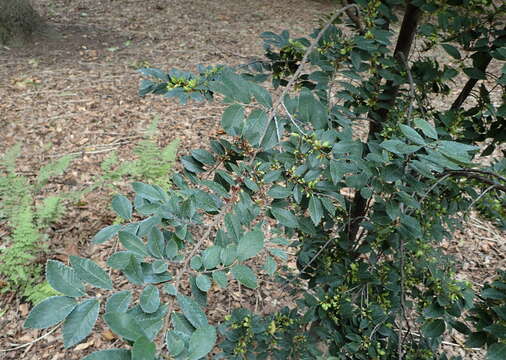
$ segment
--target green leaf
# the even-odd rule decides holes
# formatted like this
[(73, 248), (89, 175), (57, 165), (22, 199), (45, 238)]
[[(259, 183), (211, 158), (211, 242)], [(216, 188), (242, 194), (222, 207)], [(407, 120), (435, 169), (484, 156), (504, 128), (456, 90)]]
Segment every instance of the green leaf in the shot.
[(107, 350), (103, 350), (95, 352), (89, 355), (82, 359), (83, 360), (132, 360), (130, 350), (122, 349), (109, 349)]
[(71, 347), (79, 343), (87, 337), (91, 332), (97, 320), (99, 312), (99, 301), (96, 299), (89, 299), (77, 305), (64, 322), (63, 331), (64, 346), (67, 348)]
[(191, 152), (193, 158), (205, 165), (213, 165), (216, 161), (213, 156), (209, 151), (202, 149), (196, 149)]
[(447, 44), (441, 44), (441, 45), (448, 54), (452, 57), (456, 59), (461, 59), (461, 55), (457, 48), (454, 47), (454, 46)]
[(165, 261), (161, 260), (157, 260), (152, 263), (152, 267), (153, 273), (157, 274), (161, 274), (166, 272), (168, 269), (168, 265)]
[(268, 108), (272, 107), (272, 99), (271, 95), (266, 89), (259, 85), (254, 83), (250, 83), (249, 86), (251, 93), (259, 104), (263, 105)]
[(76, 256), (70, 256), (70, 262), (75, 271), (80, 279), (81, 279), (96, 287), (109, 290), (113, 289), (112, 281), (107, 273), (99, 266), (94, 262), (88, 259)]
[(116, 293), (111, 296), (108, 300), (105, 307), (105, 313), (112, 312), (126, 312), (131, 302), (133, 297), (132, 292), (128, 290), (124, 290)]
[(463, 72), (471, 78), (473, 79), (480, 80), (486, 80), (486, 76), (485, 72), (477, 68), (465, 68), (464, 67)]
[(191, 336), (189, 344), (189, 360), (197, 360), (202, 358), (208, 354), (213, 348), (216, 342), (217, 335), (216, 334), (216, 330), (212, 325), (207, 325), (196, 329)]
[(184, 351), (185, 347), (185, 343), (183, 339), (181, 339), (181, 338), (176, 331), (168, 331), (165, 338), (166, 345), (169, 352), (173, 357), (177, 357), (179, 355)]
[(312, 124), (315, 129), (323, 129), (327, 127), (328, 121), (328, 117), (326, 109), (320, 101), (316, 100), (311, 92), (304, 87), (300, 94), (299, 99), (299, 106), (298, 108), (300, 116), (300, 120), (304, 122), (308, 122)]
[(186, 318), (183, 314), (177, 312), (173, 312), (171, 318), (171, 322), (173, 327), (176, 331), (184, 334), (189, 338), (193, 332), (194, 332), (195, 328)]
[(198, 271), (202, 266), (202, 259), (200, 255), (196, 255), (192, 257), (190, 261), (190, 266), (193, 270)]
[(276, 185), (269, 189), (268, 193), (266, 194), (274, 199), (280, 199), (285, 198), (291, 195), (292, 194), (292, 190), (278, 185)]
[(315, 226), (319, 224), (323, 216), (323, 208), (320, 199), (315, 196), (311, 196), (310, 200), (309, 201), (309, 208), (308, 208), (311, 219), (315, 225)]
[(212, 274), (213, 280), (222, 288), (226, 288), (228, 284), (228, 279), (227, 275), (224, 271), (218, 270), (220, 271), (214, 271)]
[(144, 336), (137, 339), (134, 343), (131, 353), (131, 360), (154, 360), (156, 353), (156, 345), (146, 337)]
[(288, 259), (288, 255), (287, 255), (286, 251), (283, 250), (278, 248), (268, 248), (268, 250), (272, 255), (281, 259), (285, 261)]
[(140, 305), (143, 311), (147, 313), (153, 313), (159, 309), (160, 303), (160, 298), (159, 291), (157, 287), (153, 285), (147, 285), (142, 292), (140, 296)]
[(264, 245), (264, 236), (263, 232), (258, 230), (254, 230), (243, 235), (239, 241), (237, 248), (237, 256), (240, 261), (243, 261), (251, 258), (257, 255), (262, 249)]
[(166, 194), (161, 193), (157, 188), (151, 185), (146, 184), (139, 182), (135, 182), (131, 184), (134, 190), (138, 196), (152, 202), (162, 201), (166, 200)]
[(402, 124), (400, 124), (400, 129), (405, 136), (410, 140), (416, 144), (419, 145), (426, 145), (426, 143), (422, 136), (419, 135), (417, 131), (406, 125)]
[(277, 267), (276, 261), (275, 261), (273, 257), (267, 255), (266, 260), (264, 265), (264, 269), (268, 275), (273, 276), (276, 271)]
[(482, 290), (481, 295), (482, 297), (486, 299), (501, 300), (505, 300), (506, 298), (506, 292), (501, 291), (493, 288), (486, 288)]
[[(129, 264), (132, 256), (139, 256), (129, 251), (119, 251), (119, 252), (112, 254), (108, 259), (106, 263), (110, 267), (117, 270), (122, 270), (126, 268)], [(138, 260), (142, 260), (142, 257), (141, 259)]]
[(142, 240), (138, 237), (128, 232), (120, 231), (118, 234), (120, 243), (128, 250), (143, 257), (148, 257), (149, 255), (146, 246)]
[(47, 328), (56, 324), (65, 319), (74, 309), (77, 305), (76, 300), (70, 297), (62, 296), (53, 296), (42, 301), (33, 308), (27, 318), (24, 324), (24, 328), (35, 328), (40, 329)]
[(222, 250), (223, 249), (219, 246), (212, 246), (208, 248), (202, 253), (202, 262), (205, 269), (212, 269), (217, 267), (220, 262), (220, 254)]
[(128, 198), (122, 195), (115, 195), (112, 200), (112, 207), (115, 212), (122, 218), (126, 220), (129, 220), (132, 216), (132, 212), (133, 208), (131, 203), (128, 199)]
[(192, 299), (188, 297), (181, 294), (177, 294), (177, 300), (186, 319), (196, 328), (202, 327), (208, 325), (208, 321), (206, 316), (201, 307)]
[(143, 329), (133, 316), (128, 313), (118, 312), (111, 312), (109, 313), (105, 313), (103, 317), (105, 321), (112, 331), (122, 337), (130, 341), (134, 341), (142, 336), (147, 336), (141, 329)]
[(255, 273), (248, 266), (241, 264), (239, 264), (234, 266), (231, 270), (233, 275), (235, 279), (245, 286), (249, 288), (254, 289), (257, 287), (257, 279)]
[(165, 242), (164, 237), (162, 232), (158, 229), (159, 228), (155, 226), (150, 229), (147, 235), (147, 251), (154, 257), (160, 259), (164, 258)]
[(422, 326), (422, 331), (424, 335), (430, 338), (435, 338), (441, 336), (444, 332), (446, 328), (446, 325), (443, 319), (432, 319), (428, 321)]
[(195, 280), (197, 286), (201, 291), (206, 292), (208, 292), (211, 287), (212, 284), (211, 281), (208, 276), (202, 274), (198, 274)]
[(165, 253), (166, 258), (171, 259), (172, 259), (177, 256), (178, 248), (178, 246), (175, 240), (174, 239), (170, 239), (166, 244)]
[(242, 130), (244, 123), (244, 109), (241, 105), (237, 104), (233, 104), (226, 109), (223, 113), (222, 117), (221, 124), (223, 128), (229, 135), (236, 136), (240, 134)]
[(51, 287), (56, 290), (68, 296), (74, 297), (85, 296), (84, 286), (77, 275), (74, 269), (71, 268), (58, 261), (52, 260), (48, 260), (46, 266), (46, 278)]
[(248, 142), (254, 146), (258, 146), (262, 135), (263, 131), (267, 125), (268, 118), (266, 112), (259, 109), (253, 109), (249, 115), (245, 123), (242, 133), (244, 137)]
[(421, 129), (425, 136), (429, 137), (436, 140), (438, 139), (437, 131), (436, 130), (430, 123), (425, 120), (421, 118), (416, 118), (415, 117), (414, 122), (417, 127)]
[(173, 284), (168, 283), (166, 284), (165, 284), (163, 288), (166, 293), (170, 295), (175, 296), (177, 295), (177, 290)]
[(229, 266), (230, 265), (236, 260), (237, 256), (237, 246), (234, 244), (228, 244), (226, 248), (222, 249), (220, 256), (222, 264), (225, 266)]
[(122, 225), (111, 225), (105, 228), (101, 229), (93, 238), (92, 241), (94, 244), (99, 244), (103, 243), (111, 238), (118, 233), (122, 227)]
[(290, 228), (295, 228), (299, 226), (299, 224), (297, 218), (288, 210), (281, 208), (276, 207), (272, 207), (271, 212), (276, 219), (277, 220), (283, 225)]
[(400, 155), (409, 154), (417, 151), (422, 147), (413, 145), (409, 145), (399, 140), (395, 139), (390, 139), (392, 140), (386, 140), (381, 143), (380, 146), (390, 152)]
[(140, 285), (144, 283), (144, 274), (141, 265), (134, 255), (130, 255), (130, 259), (128, 265), (123, 269), (123, 273), (127, 276), (128, 280), (135, 284)]
[(506, 359), (506, 343), (496, 343), (489, 346), (486, 357), (486, 360), (502, 360)]

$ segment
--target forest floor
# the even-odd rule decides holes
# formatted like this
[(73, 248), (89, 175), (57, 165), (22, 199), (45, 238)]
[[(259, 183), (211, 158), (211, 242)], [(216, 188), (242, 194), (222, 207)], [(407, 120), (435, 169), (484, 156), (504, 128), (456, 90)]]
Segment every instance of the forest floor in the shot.
[[(249, 58), (262, 55), (262, 44), (259, 34), (264, 31), (280, 32), (285, 29), (296, 35), (307, 35), (318, 23), (319, 18), (334, 8), (333, 1), (299, 0), (216, 1), (202, 0), (40, 0), (37, 9), (56, 30), (51, 39), (42, 38), (28, 47), (18, 48), (0, 47), (0, 155), (18, 142), (23, 147), (18, 170), (30, 178), (41, 166), (63, 155), (72, 154), (77, 155), (70, 168), (58, 182), (48, 184), (41, 196), (62, 191), (79, 191), (92, 184), (94, 176), (100, 173), (100, 162), (114, 149), (122, 159), (131, 159), (133, 148), (155, 117), (159, 117), (158, 133), (159, 145), (165, 146), (177, 138), (181, 141), (179, 154), (204, 146), (210, 138), (219, 134), (219, 124), (223, 106), (217, 103), (194, 103), (184, 106), (173, 101), (157, 97), (140, 98), (137, 94), (140, 76), (135, 69), (146, 66), (166, 69), (177, 68), (193, 72), (198, 64), (238, 64), (247, 62)], [(29, 304), (13, 294), (0, 294), (0, 359), (79, 359), (96, 350), (122, 345), (99, 321), (94, 333), (74, 349), (64, 350), (58, 331), (34, 342), (48, 331), (26, 330), (21, 327), (29, 311)], [(90, 240), (97, 231), (115, 220), (110, 206), (111, 192), (98, 189), (68, 208), (66, 215), (50, 228), (47, 257), (66, 261), (69, 255), (86, 256), (104, 264), (111, 248), (91, 245)], [(457, 258), (459, 277), (471, 281), (479, 287), (494, 275), (492, 269), (506, 267), (504, 234), (473, 214), (454, 239), (442, 245)], [(268, 311), (286, 304), (285, 295), (277, 292), (275, 286), (266, 286), (257, 291), (244, 290), (209, 296), (217, 312), (210, 317), (217, 323), (231, 306), (253, 306)], [(447, 346), (467, 359), (478, 359), (482, 356), (459, 346), (460, 339), (449, 339)], [(11, 231), (0, 218), (0, 239)]]

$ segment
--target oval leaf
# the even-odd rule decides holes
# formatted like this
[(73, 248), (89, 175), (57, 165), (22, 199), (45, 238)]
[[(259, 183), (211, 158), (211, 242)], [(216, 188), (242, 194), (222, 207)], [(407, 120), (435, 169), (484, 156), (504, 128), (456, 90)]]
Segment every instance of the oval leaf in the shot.
[(99, 301), (95, 299), (89, 299), (77, 305), (70, 315), (66, 319), (64, 323), (63, 331), (64, 347), (68, 348), (77, 344), (86, 338), (91, 332), (97, 320), (99, 312)]
[(239, 264), (234, 266), (231, 270), (233, 275), (235, 279), (245, 286), (249, 288), (254, 289), (257, 287), (257, 279), (255, 273), (248, 266), (241, 264)]
[(186, 296), (179, 294), (177, 297), (178, 302), (184, 315), (189, 322), (196, 328), (208, 325), (208, 321), (206, 316), (199, 305), (192, 299)]
[(197, 287), (202, 291), (205, 292), (209, 291), (210, 287), (211, 289), (211, 284), (212, 284), (208, 276), (201, 274), (199, 274), (195, 279)]
[(36, 328), (40, 329), (47, 328), (56, 324), (65, 319), (74, 309), (77, 305), (77, 302), (73, 298), (65, 296), (54, 296), (46, 299), (38, 304), (33, 308), (24, 324), (24, 328)]
[(141, 256), (145, 257), (149, 256), (148, 252), (144, 243), (140, 238), (128, 232), (121, 231), (117, 234), (119, 235), (119, 239), (122, 245), (127, 249)]
[(156, 353), (156, 347), (154, 343), (145, 337), (140, 337), (142, 338), (137, 339), (134, 344), (132, 350), (132, 356), (131, 360), (154, 360)]
[(103, 318), (112, 331), (122, 337), (128, 340), (134, 341), (140, 337), (145, 335), (141, 328), (140, 324), (137, 322), (133, 316), (127, 313), (117, 312), (113, 312), (104, 314)]
[(102, 229), (93, 237), (92, 242), (95, 244), (100, 244), (108, 240), (118, 233), (118, 231), (123, 227), (120, 225), (111, 225), (107, 227)]
[(191, 336), (189, 344), (189, 360), (197, 360), (202, 358), (206, 356), (213, 348), (216, 342), (216, 330), (212, 325), (207, 325), (202, 327), (195, 330)]
[(132, 216), (132, 210), (133, 208), (131, 202), (125, 196), (121, 195), (115, 195), (112, 200), (112, 207), (115, 212), (122, 218), (126, 220), (129, 220)]
[(133, 297), (131, 291), (125, 290), (126, 291), (121, 291), (114, 294), (107, 301), (105, 309), (106, 313), (111, 312), (126, 312), (131, 302)]
[(262, 231), (256, 230), (247, 233), (240, 239), (237, 248), (237, 256), (240, 261), (243, 261), (251, 258), (257, 255), (262, 249), (264, 245), (264, 235)]
[(46, 279), (53, 289), (57, 290), (65, 295), (73, 297), (77, 297), (85, 295), (84, 286), (77, 275), (74, 269), (71, 268), (58, 261), (52, 260), (48, 260), (46, 267)]
[(94, 262), (88, 259), (76, 256), (70, 256), (70, 261), (79, 278), (83, 280), (96, 287), (109, 290), (113, 290), (113, 285), (111, 280), (108, 274), (99, 266)]
[(153, 313), (159, 308), (160, 304), (160, 298), (159, 291), (157, 287), (153, 285), (147, 285), (144, 289), (140, 296), (140, 305), (143, 311), (147, 313)]
[(103, 350), (95, 352), (89, 355), (82, 359), (83, 360), (131, 360), (131, 354), (130, 350), (122, 349), (110, 349), (106, 350)]

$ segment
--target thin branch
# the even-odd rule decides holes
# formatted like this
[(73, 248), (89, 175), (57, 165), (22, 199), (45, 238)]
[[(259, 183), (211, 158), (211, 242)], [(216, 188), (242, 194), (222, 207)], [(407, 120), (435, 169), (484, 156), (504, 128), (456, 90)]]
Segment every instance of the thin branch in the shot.
[(482, 174), (494, 177), (506, 182), (506, 178), (498, 174), (490, 172), (480, 170), (468, 169), (461, 170), (447, 170), (443, 173), (438, 175), (447, 175), (459, 177), (464, 177), (470, 179), (474, 179), (491, 186), (506, 193), (506, 185), (503, 185), (483, 176), (477, 174)]
[(8, 349), (4, 349), (0, 350), (0, 352), (8, 352), (13, 351), (27, 347), (28, 347), (43, 339), (47, 337), (53, 333), (61, 326), (62, 322), (61, 322), (51, 330), (43, 335), (27, 343), (22, 344)]

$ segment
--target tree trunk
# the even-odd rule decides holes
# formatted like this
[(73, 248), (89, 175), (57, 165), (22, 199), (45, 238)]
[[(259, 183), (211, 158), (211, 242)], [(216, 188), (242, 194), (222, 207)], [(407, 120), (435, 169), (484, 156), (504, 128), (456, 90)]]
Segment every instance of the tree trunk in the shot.
[(33, 33), (39, 29), (42, 23), (40, 16), (38, 14), (33, 8), (29, 0), (0, 0), (0, 43), (5, 44), (16, 42), (23, 42), (29, 39)]

